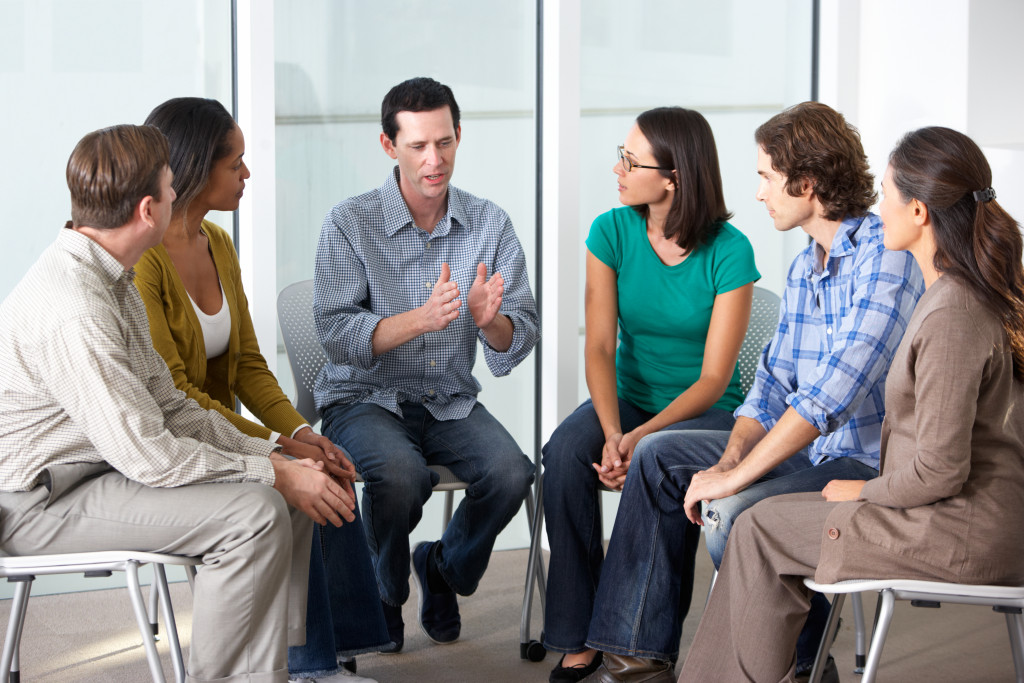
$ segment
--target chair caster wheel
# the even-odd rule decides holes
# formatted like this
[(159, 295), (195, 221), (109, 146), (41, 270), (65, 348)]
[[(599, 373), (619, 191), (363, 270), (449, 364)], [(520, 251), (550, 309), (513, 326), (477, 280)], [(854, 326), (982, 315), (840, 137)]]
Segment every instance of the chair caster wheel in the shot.
[(540, 662), (546, 657), (547, 651), (544, 645), (540, 642), (536, 640), (532, 640), (527, 643), (520, 643), (520, 653), (521, 659), (527, 659), (532, 662)]

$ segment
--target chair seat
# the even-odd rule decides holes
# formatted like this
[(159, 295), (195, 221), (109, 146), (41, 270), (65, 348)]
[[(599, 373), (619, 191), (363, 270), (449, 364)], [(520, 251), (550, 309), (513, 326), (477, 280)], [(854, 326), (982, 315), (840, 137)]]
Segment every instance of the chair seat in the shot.
[(79, 571), (91, 571), (120, 570), (126, 562), (133, 561), (143, 565), (153, 563), (167, 565), (192, 566), (202, 563), (199, 558), (138, 551), (96, 551), (61, 554), (17, 556), (0, 556), (0, 577), (29, 573), (40, 575), (71, 573)]
[(911, 599), (902, 596), (915, 595), (914, 599), (941, 601), (956, 603), (963, 602), (969, 604), (988, 604), (1004, 606), (1024, 606), (1024, 587), (1014, 586), (976, 585), (949, 583), (904, 579), (857, 579), (841, 581), (831, 584), (820, 584), (808, 578), (803, 583), (812, 590), (825, 593), (848, 593), (887, 590), (891, 590), (898, 594), (898, 599)]

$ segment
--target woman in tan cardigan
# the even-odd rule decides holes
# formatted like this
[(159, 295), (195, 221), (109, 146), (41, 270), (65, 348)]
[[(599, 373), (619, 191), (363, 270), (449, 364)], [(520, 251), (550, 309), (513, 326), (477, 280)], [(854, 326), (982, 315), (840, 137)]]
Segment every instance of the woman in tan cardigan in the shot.
[(722, 570), (680, 676), (680, 681), (793, 681), (795, 643), (810, 602), (801, 578), (812, 575), (819, 583), (878, 576), (976, 584), (1024, 584), (1024, 565), (1019, 556), (1024, 540), (1024, 278), (1020, 228), (995, 200), (989, 165), (977, 145), (964, 135), (946, 128), (926, 128), (907, 134), (894, 150), (882, 184), (884, 196), (880, 209), (888, 249), (910, 251), (923, 272), (926, 287), (892, 363), (886, 387), (886, 415), (882, 430), (881, 475), (870, 481), (831, 481), (821, 493), (781, 496), (766, 500), (741, 516), (729, 539)]
[[(177, 387), (204, 407), (217, 411), (248, 435), (275, 440), (287, 455), (317, 460), (350, 489), (355, 470), (338, 447), (312, 430), (284, 393), (260, 352), (242, 285), (239, 262), (227, 232), (204, 218), (210, 210), (231, 211), (237, 209), (250, 173), (243, 160), (244, 139), (241, 131), (219, 101), (197, 98), (176, 98), (157, 106), (145, 122), (160, 129), (169, 140), (175, 198), (170, 223), (161, 244), (147, 251), (137, 265), (135, 282), (146, 305), (154, 346), (166, 361)], [(365, 538), (356, 505), (357, 520), (340, 528), (315, 526), (307, 610), (307, 645), (289, 648), (289, 670), (291, 680), (370, 681), (338, 668), (337, 656), (388, 648), (389, 642)], [(234, 411), (236, 395), (260, 422), (250, 421)]]

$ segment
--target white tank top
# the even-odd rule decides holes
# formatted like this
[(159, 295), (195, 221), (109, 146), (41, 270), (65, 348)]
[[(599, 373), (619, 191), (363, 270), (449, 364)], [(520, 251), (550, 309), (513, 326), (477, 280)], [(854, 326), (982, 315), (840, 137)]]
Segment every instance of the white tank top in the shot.
[(189, 299), (192, 304), (200, 324), (205, 344), (207, 360), (221, 355), (228, 350), (231, 324), (230, 310), (226, 299), (226, 295), (221, 285), (222, 299), (221, 306), (218, 312), (212, 315), (208, 315), (199, 308), (189, 294)]

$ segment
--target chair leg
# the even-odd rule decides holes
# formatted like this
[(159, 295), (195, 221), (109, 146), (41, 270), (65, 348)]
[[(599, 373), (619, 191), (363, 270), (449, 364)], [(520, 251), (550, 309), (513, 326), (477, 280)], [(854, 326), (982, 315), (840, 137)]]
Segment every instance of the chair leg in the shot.
[(154, 683), (166, 683), (153, 637), (150, 628), (149, 620), (146, 610), (146, 605), (142, 595), (138, 574), (139, 565), (137, 561), (131, 560), (126, 563), (125, 568), (128, 586), (128, 590), (135, 613), (139, 630), (142, 636), (143, 644)]
[(154, 576), (150, 588), (149, 599), (147, 612), (153, 636), (155, 640), (159, 640), (159, 624), (158, 611), (159, 593), (157, 589), (157, 582), (156, 569), (157, 565), (153, 565), (153, 570)]
[(450, 522), (453, 515), (454, 499), (454, 491), (449, 490), (445, 494), (444, 513), (442, 531), (442, 535), (444, 534)]
[(815, 661), (809, 679), (809, 683), (820, 683), (829, 655), (830, 649), (835, 637), (846, 595), (841, 592), (834, 595), (825, 630), (821, 639)]
[(863, 674), (866, 660), (866, 634), (862, 598), (860, 593), (851, 593), (851, 601), (853, 609), (855, 632), (855, 663), (854, 674)]
[(876, 613), (875, 624), (868, 653), (864, 673), (860, 683), (873, 683), (879, 666), (881, 654), (894, 611), (895, 595), (891, 589), (883, 589), (879, 596), (879, 605)]
[(19, 656), (20, 644), (29, 597), (34, 577), (19, 577), (12, 582), (16, 583), (9, 619), (7, 634), (4, 644), (2, 659), (0, 665), (0, 680), (19, 683), (20, 679), (20, 667)]
[(706, 598), (705, 607), (706, 608), (709, 601), (710, 601), (710, 597), (718, 576), (718, 570), (714, 569), (710, 582)]
[(1007, 624), (1017, 683), (1024, 683), (1024, 614), (1008, 612), (1005, 615)]
[(546, 606), (546, 582), (541, 554), (541, 537), (543, 517), (543, 476), (540, 474), (536, 488), (536, 500), (533, 491), (529, 492), (526, 500), (527, 514), (531, 529), (530, 534), (531, 540), (521, 616), (520, 637), (520, 658), (540, 662), (546, 654), (546, 650), (541, 642), (530, 639), (530, 627), (534, 585), (537, 585), (541, 603), (542, 615)]
[[(177, 683), (185, 683), (185, 668), (172, 605), (167, 582), (165, 569), (162, 564), (153, 564), (154, 577), (153, 590), (157, 591), (167, 633), (173, 666)], [(155, 611), (151, 619), (156, 620)]]

